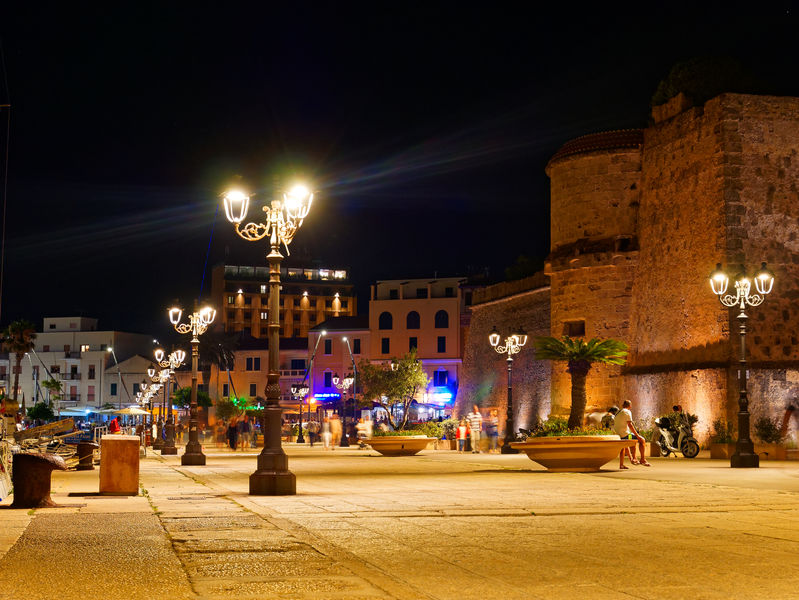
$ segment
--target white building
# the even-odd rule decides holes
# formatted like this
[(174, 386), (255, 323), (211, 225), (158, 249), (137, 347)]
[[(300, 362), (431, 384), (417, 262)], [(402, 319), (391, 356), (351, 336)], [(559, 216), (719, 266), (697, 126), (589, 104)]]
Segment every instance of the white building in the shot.
[[(122, 369), (124, 380), (130, 395), (134, 394), (133, 383), (142, 381), (152, 360), (153, 338), (147, 335), (114, 331), (97, 331), (97, 319), (81, 317), (60, 317), (56, 318), (44, 318), (43, 331), (37, 332), (33, 351), (23, 358), (20, 366), (19, 387), (19, 402), (24, 397), (28, 406), (39, 400), (47, 400), (47, 391), (40, 386), (41, 382), (51, 377), (62, 382), (62, 395), (61, 408), (79, 405), (84, 406), (101, 406), (105, 403), (128, 404), (128, 397), (120, 382), (115, 366), (115, 358), (121, 363), (137, 355), (147, 359), (135, 362), (145, 368), (139, 373), (134, 373), (127, 369)], [(0, 381), (4, 382), (10, 395), (14, 381), (16, 358), (13, 352), (0, 361)]]

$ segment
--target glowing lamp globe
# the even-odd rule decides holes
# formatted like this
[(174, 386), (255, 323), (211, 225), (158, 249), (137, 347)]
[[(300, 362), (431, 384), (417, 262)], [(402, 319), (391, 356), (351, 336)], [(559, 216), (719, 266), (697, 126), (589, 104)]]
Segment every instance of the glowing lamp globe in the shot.
[(717, 263), (716, 268), (710, 275), (709, 278), (710, 283), (713, 293), (720, 296), (726, 293), (729, 283), (729, 278), (725, 272), (721, 269), (721, 263)]
[(235, 189), (226, 192), (223, 197), (226, 215), (227, 219), (232, 223), (237, 224), (241, 223), (246, 218), (249, 202), (249, 196), (241, 190)]
[(762, 262), (761, 267), (754, 275), (755, 286), (758, 293), (764, 295), (766, 295), (770, 293), (773, 287), (774, 281), (774, 274), (766, 267), (766, 262)]

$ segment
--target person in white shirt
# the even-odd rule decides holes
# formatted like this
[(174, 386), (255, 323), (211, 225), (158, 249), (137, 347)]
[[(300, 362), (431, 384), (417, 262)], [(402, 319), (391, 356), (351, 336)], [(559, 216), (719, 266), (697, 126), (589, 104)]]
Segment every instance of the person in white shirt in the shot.
[(479, 453), (480, 438), (483, 419), (481, 414), (477, 405), (473, 405), (473, 411), (468, 414), (466, 418), (469, 424), (472, 449), (472, 453)]
[[(651, 466), (651, 463), (647, 462), (645, 458), (645, 440), (637, 431), (632, 421), (631, 404), (630, 400), (624, 400), (622, 404), (622, 409), (615, 415), (614, 422), (614, 428), (617, 434), (623, 439), (636, 439), (638, 448), (640, 451), (640, 461), (636, 459), (636, 447), (634, 446), (630, 449), (631, 453), (631, 463), (635, 465)], [(624, 456), (628, 449), (624, 448), (620, 453), (620, 469), (629, 469), (624, 464)]]

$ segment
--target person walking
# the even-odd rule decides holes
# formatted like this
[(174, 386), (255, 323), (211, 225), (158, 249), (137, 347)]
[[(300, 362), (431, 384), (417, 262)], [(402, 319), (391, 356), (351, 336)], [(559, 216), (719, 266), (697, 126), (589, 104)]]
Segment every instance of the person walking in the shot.
[(226, 432), (228, 444), (230, 448), (234, 451), (236, 450), (238, 441), (238, 426), (237, 422), (235, 418), (231, 419), (231, 420)]
[(242, 420), (239, 421), (238, 426), (239, 440), (239, 444), (242, 450), (248, 449), (250, 447), (251, 429), (249, 421), (249, 417), (245, 415)]
[(314, 441), (316, 440), (320, 430), (320, 423), (314, 419), (309, 422), (308, 426), (309, 438), (310, 447), (313, 447)]
[(331, 449), (335, 450), (335, 447), (339, 445), (341, 439), (342, 433), (342, 424), (340, 419), (338, 415), (334, 413), (330, 419), (331, 445)]
[(477, 405), (473, 405), (473, 410), (466, 416), (469, 425), (472, 449), (472, 453), (478, 453), (480, 452), (479, 448), (481, 433), (483, 419), (481, 414)]
[(467, 423), (465, 419), (461, 419), (456, 433), (457, 438), (458, 450), (460, 452), (464, 452), (466, 445), (466, 441), (468, 437), (469, 433), (469, 429)]
[(331, 441), (332, 436), (330, 426), (330, 421), (328, 417), (324, 415), (322, 425), (322, 436), (323, 446), (325, 450), (330, 449)]
[(485, 421), (485, 429), (489, 442), (489, 453), (493, 453), (498, 451), (498, 413), (497, 409), (491, 409), (488, 416)]

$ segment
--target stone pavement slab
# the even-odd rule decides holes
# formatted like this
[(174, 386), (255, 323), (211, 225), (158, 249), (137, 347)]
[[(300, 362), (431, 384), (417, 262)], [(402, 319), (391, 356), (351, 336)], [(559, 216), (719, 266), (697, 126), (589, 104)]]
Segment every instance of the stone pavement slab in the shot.
[[(97, 597), (139, 598), (137, 578), (111, 596), (99, 591), (107, 574), (140, 568), (136, 556), (147, 557), (148, 570), (157, 562), (153, 586), (169, 579), (166, 597), (207, 599), (228, 598), (357, 599), (624, 598), (796, 598), (799, 587), (799, 464), (768, 462), (759, 470), (733, 470), (718, 461), (654, 459), (654, 466), (622, 472), (610, 469), (594, 474), (550, 474), (522, 456), (477, 455), (427, 451), (416, 457), (381, 457), (370, 451), (339, 449), (331, 452), (294, 446), (288, 449), (299, 492), (295, 497), (249, 497), (247, 479), (255, 467), (256, 454), (209, 450), (205, 467), (181, 467), (178, 457), (150, 456), (141, 462), (141, 497), (99, 498), (85, 493), (98, 488), (91, 472), (54, 474), (54, 500), (83, 505), (37, 512), (0, 510), (0, 531), (10, 530), (5, 543), (12, 546), (0, 561), (5, 584), (9, 569), (43, 568), (46, 544), (95, 566), (96, 577), (79, 566), (60, 597), (81, 591)], [(35, 576), (26, 580), (25, 598), (48, 597), (50, 580)], [(68, 560), (58, 557), (59, 570), (69, 574)], [(15, 543), (13, 530), (25, 532)]]

